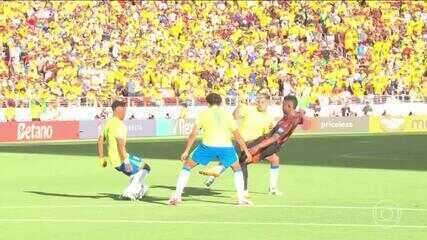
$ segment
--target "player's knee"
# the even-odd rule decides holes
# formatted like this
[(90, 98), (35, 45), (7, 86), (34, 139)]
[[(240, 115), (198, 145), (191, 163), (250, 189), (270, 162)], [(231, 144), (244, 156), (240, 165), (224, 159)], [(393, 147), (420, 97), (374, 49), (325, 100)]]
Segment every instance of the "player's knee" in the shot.
[(143, 167), (143, 169), (144, 169), (149, 172), (151, 171), (151, 167), (147, 164), (145, 163)]
[(266, 159), (270, 162), (271, 165), (278, 165), (280, 164), (280, 160), (278, 156), (274, 155), (271, 156)]
[(197, 163), (190, 159), (186, 161), (185, 161), (183, 165), (183, 168), (185, 168), (189, 170), (190, 170), (196, 166), (197, 164)]
[(231, 167), (234, 172), (242, 170), (241, 169), (241, 164), (240, 166), (239, 162), (235, 162), (237, 163), (234, 163)]

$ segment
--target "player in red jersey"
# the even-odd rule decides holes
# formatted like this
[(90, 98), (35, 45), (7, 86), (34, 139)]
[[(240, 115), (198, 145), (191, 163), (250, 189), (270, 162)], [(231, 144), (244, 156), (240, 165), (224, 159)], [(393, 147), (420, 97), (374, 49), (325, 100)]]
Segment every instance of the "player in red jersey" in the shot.
[[(304, 112), (295, 110), (298, 104), (297, 97), (289, 95), (284, 97), (282, 109), (283, 109), (284, 116), (268, 134), (255, 140), (248, 145), (252, 158), (252, 160), (246, 164), (256, 163), (263, 159), (265, 159), (269, 161), (271, 165), (270, 172), (270, 183), (269, 192), (273, 195), (280, 195), (277, 184), (279, 175), (280, 158), (277, 154), (283, 145), (290, 137), (298, 125), (302, 124), (304, 129), (306, 126), (306, 122), (304, 116)], [(245, 186), (247, 189), (247, 176), (244, 176)]]

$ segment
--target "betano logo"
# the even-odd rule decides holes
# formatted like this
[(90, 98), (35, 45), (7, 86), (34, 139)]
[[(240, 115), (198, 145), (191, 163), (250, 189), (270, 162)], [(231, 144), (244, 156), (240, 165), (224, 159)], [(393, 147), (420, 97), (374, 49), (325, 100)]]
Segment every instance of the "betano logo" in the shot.
[(20, 123), (18, 124), (17, 133), (17, 140), (47, 140), (52, 138), (53, 134), (53, 130), (52, 126), (46, 125), (38, 126), (34, 124), (30, 124), (28, 125), (25, 123)]

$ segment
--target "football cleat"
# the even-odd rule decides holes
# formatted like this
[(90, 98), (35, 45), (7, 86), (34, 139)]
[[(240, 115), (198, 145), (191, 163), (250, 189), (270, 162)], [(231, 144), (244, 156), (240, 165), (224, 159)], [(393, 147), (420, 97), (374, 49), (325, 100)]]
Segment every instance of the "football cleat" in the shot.
[(121, 198), (126, 200), (135, 201), (137, 200), (137, 196), (135, 194), (125, 193), (123, 194), (122, 194)]
[(145, 196), (149, 189), (149, 186), (147, 185), (142, 185), (142, 187), (139, 193), (138, 194), (137, 199), (141, 199)]
[(238, 206), (252, 206), (253, 204), (251, 201), (245, 198), (241, 199), (238, 201)]
[(282, 195), (282, 191), (281, 193), (278, 189), (274, 189), (270, 188), (269, 191), (269, 195), (280, 196)]
[(250, 195), (248, 190), (245, 190), (244, 193), (244, 197), (248, 199), (250, 198)]
[(174, 196), (173, 196), (169, 199), (168, 204), (168, 205), (175, 206), (179, 204), (180, 203), (182, 203), (182, 199)]
[(206, 187), (206, 188), (210, 188), (210, 187), (215, 181), (215, 177), (211, 176), (209, 176), (204, 183)]

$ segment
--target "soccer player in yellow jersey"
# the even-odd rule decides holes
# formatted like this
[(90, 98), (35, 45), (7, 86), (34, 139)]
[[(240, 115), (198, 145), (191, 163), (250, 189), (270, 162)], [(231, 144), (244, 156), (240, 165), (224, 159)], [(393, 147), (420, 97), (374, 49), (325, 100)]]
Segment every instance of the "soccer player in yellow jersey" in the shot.
[[(191, 169), (199, 164), (206, 165), (213, 160), (217, 158), (225, 168), (231, 167), (234, 172), (234, 180), (237, 192), (239, 205), (251, 205), (252, 203), (244, 197), (244, 183), (243, 176), (236, 151), (233, 145), (232, 140), (233, 135), (242, 150), (246, 153), (248, 158), (252, 159), (250, 154), (244, 141), (240, 135), (236, 123), (231, 114), (220, 106), (222, 102), (221, 96), (215, 93), (209, 93), (206, 98), (209, 105), (208, 109), (200, 114), (196, 120), (195, 126), (189, 136), (185, 150), (181, 157), (184, 166), (180, 172), (177, 182), (175, 194), (169, 200), (169, 205), (176, 205), (182, 201), (181, 196), (189, 178)], [(198, 144), (190, 155), (190, 151), (196, 139), (198, 130), (202, 130), (202, 143)]]
[[(255, 105), (239, 105), (236, 109), (233, 114), (235, 119), (240, 122), (239, 131), (247, 146), (257, 139), (267, 134), (272, 128), (275, 124), (274, 118), (269, 114), (268, 109), (268, 96), (265, 94), (258, 94)], [(207, 179), (205, 184), (208, 188), (212, 185), (216, 177), (218, 177), (225, 170), (222, 165), (214, 166), (213, 173), (208, 170), (200, 171), (200, 174), (205, 175), (210, 175)], [(243, 174), (244, 179), (244, 183), (245, 195), (248, 196), (247, 188), (248, 178), (248, 174), (247, 165), (243, 154), (239, 154), (239, 159)]]
[[(130, 183), (123, 193), (122, 197), (134, 200), (141, 199), (148, 190), (148, 186), (144, 182), (144, 178), (150, 173), (150, 166), (144, 162), (142, 158), (127, 153), (126, 148), (127, 128), (123, 121), (126, 114), (126, 103), (122, 101), (114, 101), (112, 105), (113, 113), (113, 117), (106, 122), (98, 139), (98, 151), (99, 157), (102, 167), (106, 167), (109, 164), (119, 171), (130, 177)], [(104, 158), (104, 144), (106, 143), (108, 147), (108, 162)]]

